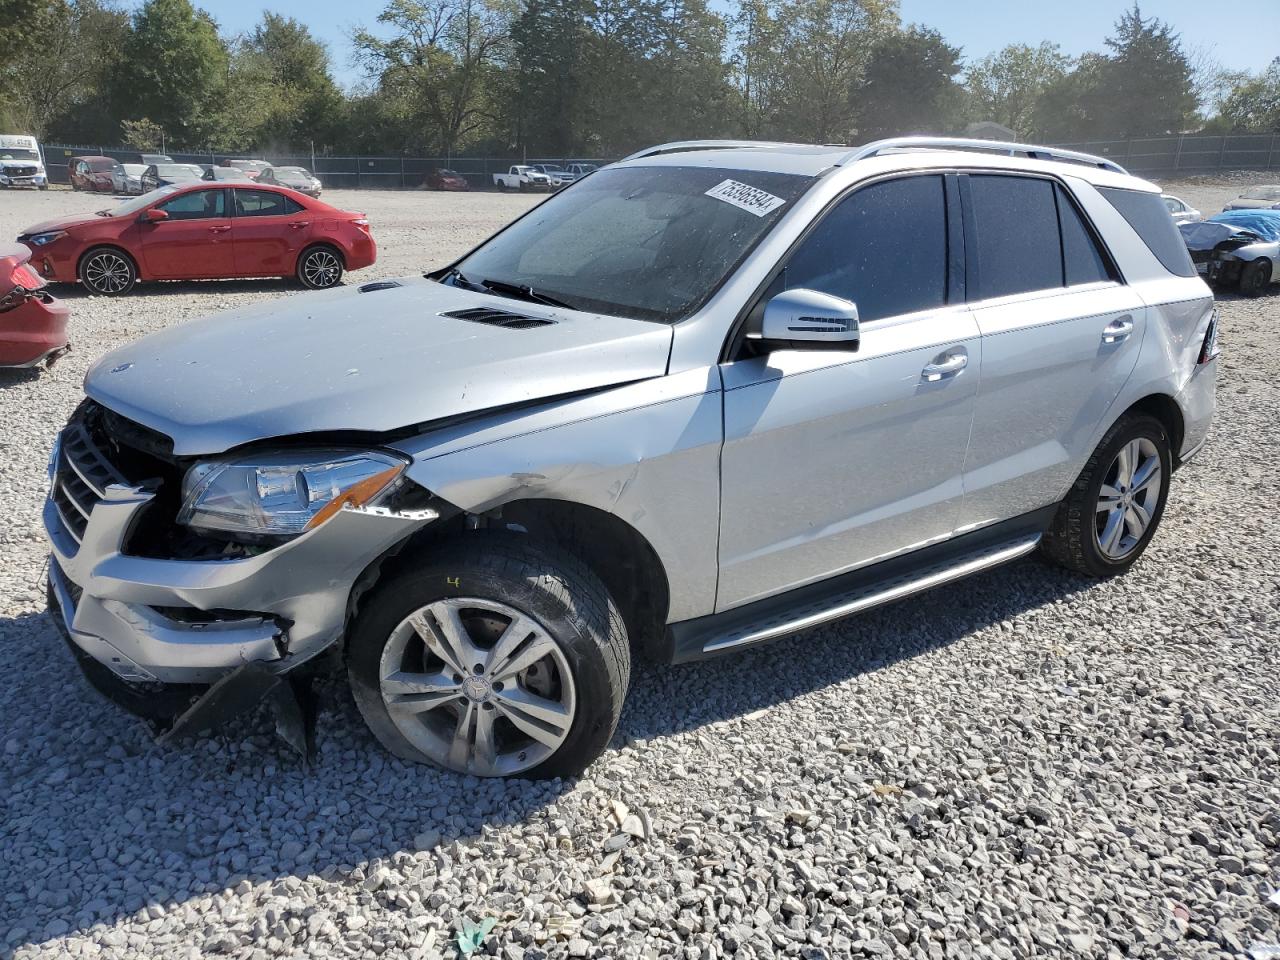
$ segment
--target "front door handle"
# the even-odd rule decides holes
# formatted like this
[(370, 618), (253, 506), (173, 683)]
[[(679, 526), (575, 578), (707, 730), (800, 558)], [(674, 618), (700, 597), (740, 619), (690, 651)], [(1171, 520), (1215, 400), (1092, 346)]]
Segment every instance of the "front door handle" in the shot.
[(230, 225), (222, 225), (218, 226), (211, 226), (207, 229), (212, 233), (222, 233), (230, 230), (231, 229)]
[(1112, 321), (1104, 328), (1102, 339), (1103, 344), (1112, 344), (1125, 340), (1132, 333), (1134, 326), (1132, 318), (1128, 316), (1124, 316)]
[(948, 377), (956, 375), (967, 366), (968, 356), (964, 353), (949, 354), (945, 359), (926, 365), (922, 371), (922, 377), (925, 382), (936, 382)]

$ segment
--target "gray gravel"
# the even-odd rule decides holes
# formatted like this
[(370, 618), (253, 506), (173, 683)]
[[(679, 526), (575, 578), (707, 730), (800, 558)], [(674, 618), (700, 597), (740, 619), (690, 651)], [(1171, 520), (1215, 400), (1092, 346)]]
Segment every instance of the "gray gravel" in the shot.
[[(1279, 943), (1280, 797), (1280, 608), (1277, 601), (1280, 483), (1278, 293), (1256, 301), (1225, 299), (1220, 416), (1208, 449), (1177, 476), (1162, 530), (1143, 562), (1127, 577), (1102, 584), (1072, 577), (1032, 560), (736, 658), (680, 668), (639, 666), (614, 746), (580, 781), (540, 784), (482, 781), (404, 764), (376, 747), (339, 682), (325, 684), (317, 764), (305, 770), (255, 716), (216, 738), (164, 748), (85, 685), (43, 610), (39, 513), (51, 436), (73, 407), (85, 366), (108, 347), (192, 316), (296, 291), (277, 282), (170, 284), (115, 302), (72, 293), (76, 351), (50, 374), (0, 374), (0, 638), (10, 673), (0, 689), (0, 953), (23, 957), (455, 957), (458, 934), (482, 938), (481, 954), (502, 957), (1247, 957), (1252, 948)], [(332, 194), (335, 203), (369, 212), (383, 252), (361, 279), (418, 270), (464, 248), (533, 201), (522, 197)], [(96, 206), (91, 197), (0, 193), (0, 237), (38, 219)], [(1171, 190), (1210, 212), (1235, 192), (1233, 180), (1169, 183)]]

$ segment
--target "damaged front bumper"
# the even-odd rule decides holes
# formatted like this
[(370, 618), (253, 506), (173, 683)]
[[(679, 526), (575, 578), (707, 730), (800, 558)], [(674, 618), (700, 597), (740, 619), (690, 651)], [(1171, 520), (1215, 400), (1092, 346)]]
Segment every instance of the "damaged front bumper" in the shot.
[[(96, 491), (82, 475), (69, 483), (62, 470), (54, 470), (52, 494), (44, 506), (44, 523), (52, 548), (48, 591), (72, 643), (127, 684), (212, 684), (247, 663), (279, 676), (316, 657), (341, 637), (354, 584), (369, 565), (425, 523), (430, 517), (373, 510), (342, 510), (320, 526), (287, 543), (252, 557), (209, 560), (160, 559), (129, 555), (125, 550), (127, 533), (156, 495), (144, 488), (113, 484)], [(102, 497), (83, 512), (85, 488)], [(83, 523), (65, 516), (70, 509), (87, 513)]]

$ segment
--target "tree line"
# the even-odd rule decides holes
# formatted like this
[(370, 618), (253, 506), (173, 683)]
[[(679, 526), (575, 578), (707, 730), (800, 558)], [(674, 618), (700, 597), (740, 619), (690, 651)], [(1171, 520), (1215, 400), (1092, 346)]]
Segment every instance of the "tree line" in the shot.
[(147, 149), (435, 155), (471, 154), (609, 157), (667, 139), (734, 137), (848, 143), (907, 133), (958, 133), (979, 120), (1001, 124), (1022, 139), (1056, 142), (1168, 135), (1183, 132), (1280, 132), (1280, 58), (1260, 74), (1229, 72), (1157, 18), (1145, 17), (1136, 4), (1117, 19), (1101, 50), (1070, 58), (1053, 42), (1014, 45), (971, 61), (935, 29), (901, 22), (896, 0), (738, 0), (728, 14), (711, 9), (706, 0), (386, 0), (374, 28), (353, 31), (350, 54), (365, 80), (346, 90), (335, 81), (330, 51), (297, 19), (269, 12), (248, 32), (231, 36), (191, 0), (148, 0), (131, 13), (112, 0), (4, 0), (13, 11), (0, 38), (0, 129), (70, 143), (122, 144)]

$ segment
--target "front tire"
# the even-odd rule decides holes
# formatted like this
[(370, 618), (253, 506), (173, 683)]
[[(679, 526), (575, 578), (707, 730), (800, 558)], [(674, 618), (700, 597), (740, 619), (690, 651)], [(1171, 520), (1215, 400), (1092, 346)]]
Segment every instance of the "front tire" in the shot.
[(125, 294), (132, 290), (137, 281), (137, 270), (131, 258), (124, 251), (111, 247), (101, 247), (92, 249), (82, 257), (79, 267), (79, 278), (86, 288), (97, 295), (116, 296)]
[(307, 288), (317, 290), (330, 288), (340, 283), (343, 273), (343, 264), (340, 256), (333, 248), (326, 246), (315, 246), (308, 249), (299, 257), (296, 274), (300, 283)]
[(1107, 432), (1060, 507), (1041, 544), (1043, 553), (1055, 563), (1082, 574), (1105, 578), (1124, 573), (1137, 561), (1156, 532), (1166, 504), (1172, 463), (1168, 433), (1162, 422), (1146, 414), (1125, 415)]
[(1240, 275), (1238, 289), (1243, 296), (1254, 298), (1261, 296), (1265, 291), (1271, 279), (1271, 262), (1266, 259), (1259, 259), (1243, 265)]
[(630, 652), (622, 617), (601, 581), (575, 557), (516, 534), (475, 535), (434, 550), (423, 562), (391, 576), (366, 596), (349, 636), (348, 675), (355, 701), (375, 737), (396, 756), (478, 776), (567, 777), (579, 774), (603, 752), (615, 730), (629, 680)]

